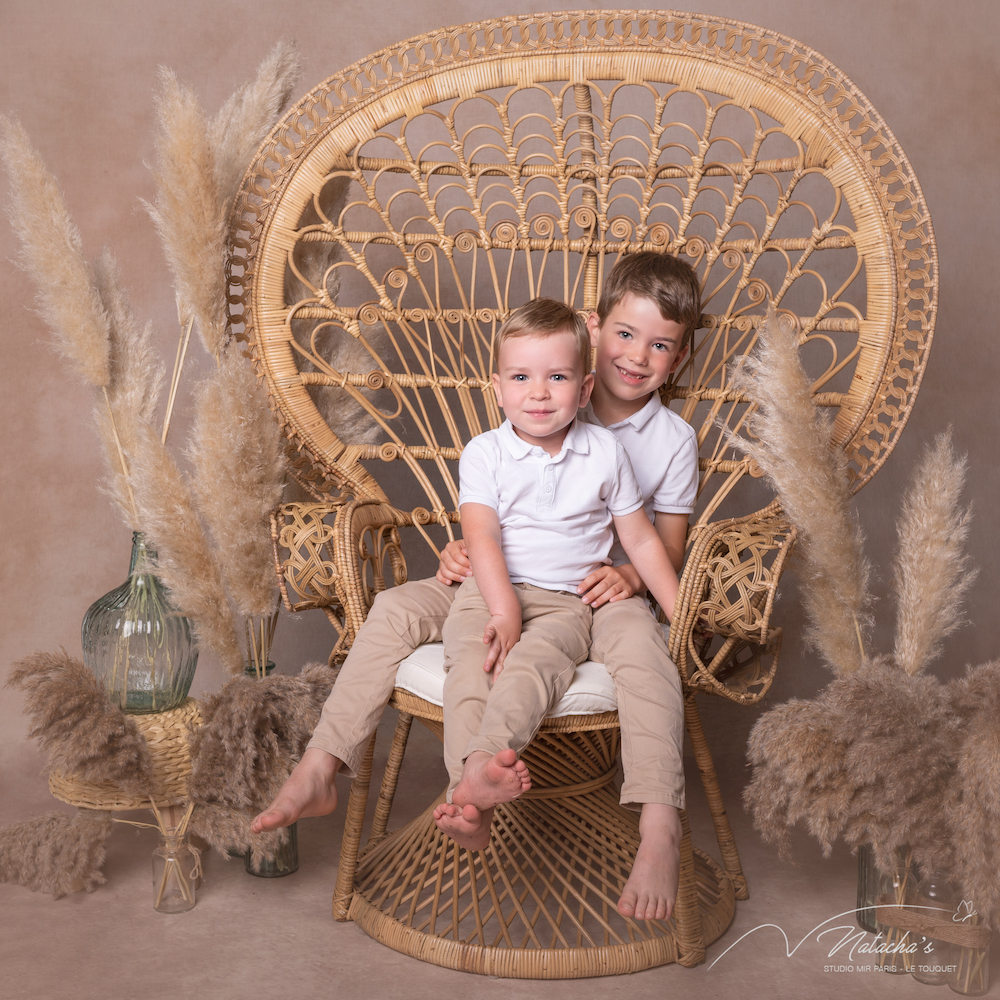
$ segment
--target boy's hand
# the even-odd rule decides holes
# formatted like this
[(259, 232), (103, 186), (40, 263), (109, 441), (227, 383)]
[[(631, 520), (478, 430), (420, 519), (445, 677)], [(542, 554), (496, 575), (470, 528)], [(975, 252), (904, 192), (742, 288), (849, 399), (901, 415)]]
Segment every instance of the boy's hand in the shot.
[(610, 602), (628, 599), (642, 588), (642, 582), (637, 572), (630, 563), (615, 567), (603, 565), (586, 577), (576, 591), (582, 596), (583, 603), (596, 608)]
[(483, 640), (489, 647), (483, 668), (485, 672), (494, 671), (494, 683), (503, 669), (506, 655), (519, 639), (521, 632), (521, 622), (520, 607), (514, 611), (492, 615), (486, 625)]
[(441, 583), (448, 586), (453, 582), (460, 583), (473, 575), (464, 540), (460, 539), (448, 542), (441, 553), (439, 564), (436, 574), (436, 579)]

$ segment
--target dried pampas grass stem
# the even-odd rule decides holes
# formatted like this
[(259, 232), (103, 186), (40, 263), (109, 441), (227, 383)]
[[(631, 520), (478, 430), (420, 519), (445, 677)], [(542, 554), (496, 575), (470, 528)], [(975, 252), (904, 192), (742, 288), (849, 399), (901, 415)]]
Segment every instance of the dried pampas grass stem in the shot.
[(940, 655), (944, 638), (962, 624), (961, 606), (965, 593), (977, 575), (964, 551), (971, 511), (960, 507), (959, 500), (964, 486), (967, 462), (953, 455), (950, 430), (938, 436), (933, 447), (926, 452), (918, 466), (910, 489), (905, 497), (898, 526), (899, 546), (895, 568), (895, 588), (898, 600), (895, 661), (910, 674), (915, 674)]
[(106, 386), (110, 378), (108, 318), (90, 276), (79, 231), (71, 219), (59, 186), (31, 145), (26, 132), (19, 122), (0, 114), (0, 153), (10, 181), (12, 197), (9, 213), (11, 223), (21, 242), (20, 264), (37, 285), (40, 312), (55, 334), (58, 349), (91, 386)]
[(850, 509), (846, 454), (831, 444), (831, 426), (812, 401), (812, 385), (799, 360), (798, 332), (791, 321), (771, 309), (761, 328), (756, 356), (746, 357), (731, 373), (731, 385), (747, 395), (757, 410), (749, 422), (752, 439), (730, 436), (731, 444), (755, 459), (772, 483), (790, 519), (800, 531), (800, 551), (804, 549), (806, 573), (803, 592), (809, 622), (808, 637), (837, 675), (854, 673), (864, 661), (865, 632), (870, 628), (869, 564), (863, 553), (863, 537)]

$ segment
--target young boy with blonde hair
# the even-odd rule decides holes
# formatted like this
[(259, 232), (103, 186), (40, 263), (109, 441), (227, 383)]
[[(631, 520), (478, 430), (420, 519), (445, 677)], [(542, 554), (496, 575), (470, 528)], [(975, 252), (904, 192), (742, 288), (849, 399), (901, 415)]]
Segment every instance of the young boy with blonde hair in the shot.
[[(629, 453), (644, 503), (676, 571), (682, 564), (688, 513), (693, 509), (697, 485), (697, 444), (692, 427), (660, 404), (656, 391), (685, 358), (688, 340), (700, 316), (699, 286), (691, 267), (668, 255), (651, 252), (621, 258), (608, 278), (599, 306), (586, 323), (597, 355), (592, 400), (583, 417), (614, 432)], [(621, 913), (640, 919), (661, 918), (671, 910), (676, 892), (680, 825), (677, 810), (683, 806), (683, 706), (679, 679), (658, 626), (641, 597), (642, 580), (617, 546), (611, 551), (611, 565), (598, 566), (577, 588), (583, 604), (593, 609), (591, 658), (604, 662), (615, 682), (622, 725), (623, 804), (641, 808), (639, 853), (619, 905)], [(410, 582), (380, 593), (344, 664), (308, 749), (270, 808), (254, 820), (254, 830), (274, 829), (304, 816), (323, 815), (336, 808), (335, 773), (354, 773), (391, 692), (398, 663), (420, 643), (437, 641), (459, 583), (471, 574), (462, 542), (446, 546), (436, 579)], [(500, 652), (495, 644), (486, 657), (487, 670)]]

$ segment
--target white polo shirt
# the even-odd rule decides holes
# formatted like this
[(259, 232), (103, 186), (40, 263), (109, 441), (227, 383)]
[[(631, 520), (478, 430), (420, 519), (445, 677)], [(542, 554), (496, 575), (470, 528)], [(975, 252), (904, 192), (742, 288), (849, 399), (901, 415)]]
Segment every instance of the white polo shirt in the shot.
[[(699, 472), (698, 467), (698, 445), (695, 429), (676, 413), (661, 404), (658, 392), (654, 394), (643, 408), (624, 420), (607, 426), (625, 448), (644, 500), (644, 509), (652, 522), (655, 512), (690, 514), (696, 502)], [(630, 562), (616, 536), (611, 552), (612, 565), (619, 565)], [(602, 426), (590, 405), (581, 411), (580, 419), (592, 425)]]
[(642, 508), (643, 498), (623, 447), (611, 431), (575, 419), (567, 434), (560, 452), (554, 457), (518, 437), (509, 421), (472, 439), (461, 453), (459, 503), (480, 503), (497, 511), (501, 529), (501, 546), (512, 582), (526, 582), (545, 589), (572, 591), (598, 566), (607, 563), (613, 540), (612, 515), (625, 515)]

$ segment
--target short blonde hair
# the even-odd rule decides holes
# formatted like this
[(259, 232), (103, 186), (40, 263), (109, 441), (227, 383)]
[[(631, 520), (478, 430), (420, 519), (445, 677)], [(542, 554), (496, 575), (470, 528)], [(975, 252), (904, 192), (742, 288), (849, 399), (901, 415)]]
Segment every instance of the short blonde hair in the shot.
[(584, 375), (591, 370), (591, 346), (585, 319), (568, 305), (551, 298), (537, 298), (515, 309), (503, 323), (495, 339), (492, 358), (494, 371), (498, 371), (500, 348), (507, 340), (525, 336), (547, 336), (565, 332), (569, 333), (575, 337)]

